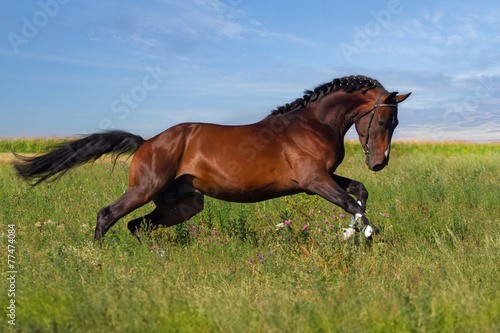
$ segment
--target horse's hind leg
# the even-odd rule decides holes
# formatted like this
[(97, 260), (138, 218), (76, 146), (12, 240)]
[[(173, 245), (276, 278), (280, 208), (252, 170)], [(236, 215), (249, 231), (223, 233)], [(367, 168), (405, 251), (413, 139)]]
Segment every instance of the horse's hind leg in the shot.
[(140, 218), (132, 220), (128, 224), (129, 229), (140, 241), (139, 234), (140, 228), (143, 226), (151, 230), (155, 229), (160, 225), (167, 227), (181, 223), (189, 219), (200, 212), (204, 209), (204, 195), (198, 192), (191, 192), (183, 196), (174, 203), (165, 200), (163, 196), (158, 196), (153, 200), (157, 207), (149, 214)]
[(138, 187), (133, 187), (128, 189), (120, 198), (111, 204), (101, 209), (98, 213), (94, 240), (99, 240), (120, 218), (128, 214), (134, 210), (148, 203), (151, 199), (150, 193), (147, 191)]
[[(145, 142), (137, 151), (134, 156), (130, 165), (129, 176), (129, 187), (125, 193), (116, 201), (99, 211), (95, 234), (95, 239), (98, 240), (122, 217), (136, 209), (157, 198), (159, 194), (174, 180), (177, 172), (177, 164), (169, 161), (179, 161), (183, 145), (178, 143), (185, 139), (182, 135), (174, 136), (168, 134), (167, 130), (166, 134), (158, 136)], [(168, 149), (157, 148), (165, 145), (166, 138), (171, 139), (170, 145)], [(158, 212), (153, 212), (151, 216), (156, 221)]]

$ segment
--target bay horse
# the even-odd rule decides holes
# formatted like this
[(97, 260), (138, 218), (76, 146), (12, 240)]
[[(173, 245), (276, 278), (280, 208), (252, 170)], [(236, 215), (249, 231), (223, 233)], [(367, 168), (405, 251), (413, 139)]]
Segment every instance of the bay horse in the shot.
[(98, 212), (94, 238), (99, 241), (120, 218), (151, 201), (157, 206), (152, 212), (128, 223), (128, 229), (139, 239), (140, 228), (145, 226), (152, 229), (161, 225), (168, 227), (184, 222), (203, 210), (205, 196), (233, 202), (250, 203), (303, 192), (320, 196), (361, 220), (364, 227), (371, 227), (374, 234), (379, 234), (378, 228), (370, 223), (365, 215), (368, 192), (361, 182), (333, 174), (344, 158), (344, 137), (350, 127), (354, 124), (366, 157), (365, 162), (371, 171), (381, 171), (388, 163), (392, 136), (397, 123), (397, 106), (411, 94), (400, 95), (396, 92), (388, 93), (378, 81), (364, 76), (350, 76), (334, 80), (307, 91), (303, 97), (276, 109), (259, 122), (250, 125), (228, 126), (200, 123), (185, 123), (176, 125), (148, 140), (125, 131), (111, 131), (93, 134), (61, 144), (46, 154), (32, 157), (23, 157), (14, 153), (17, 159), (13, 164), (19, 176), (37, 185), (43, 181), (61, 176), (70, 169), (82, 163), (94, 161), (104, 154), (113, 153), (117, 155), (135, 152), (130, 165), (128, 188), (122, 196)]

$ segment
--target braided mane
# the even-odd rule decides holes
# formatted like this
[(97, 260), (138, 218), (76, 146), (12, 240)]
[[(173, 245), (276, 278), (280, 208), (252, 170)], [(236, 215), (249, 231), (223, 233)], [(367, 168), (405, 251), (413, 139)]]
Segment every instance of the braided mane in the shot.
[(306, 107), (311, 102), (313, 102), (333, 92), (341, 90), (349, 93), (364, 89), (368, 90), (378, 88), (383, 88), (381, 84), (376, 80), (363, 76), (349, 76), (347, 77), (339, 78), (327, 83), (321, 85), (317, 87), (312, 91), (307, 89), (303, 97), (297, 99), (293, 102), (277, 108), (271, 112), (271, 115), (278, 115), (298, 111)]

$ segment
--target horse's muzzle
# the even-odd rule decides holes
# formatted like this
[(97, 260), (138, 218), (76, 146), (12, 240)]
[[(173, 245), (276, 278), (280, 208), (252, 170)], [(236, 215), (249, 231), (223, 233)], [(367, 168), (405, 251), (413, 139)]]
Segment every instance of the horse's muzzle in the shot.
[(371, 167), (371, 170), (374, 171), (380, 171), (388, 164), (381, 163), (379, 164), (377, 164)]

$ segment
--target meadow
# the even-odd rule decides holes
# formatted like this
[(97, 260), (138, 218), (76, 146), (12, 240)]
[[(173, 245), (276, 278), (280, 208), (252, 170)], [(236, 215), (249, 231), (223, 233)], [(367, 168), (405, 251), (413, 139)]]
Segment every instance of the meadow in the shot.
[[(57, 181), (44, 183), (34, 188), (17, 178), (8, 162), (0, 162), (0, 209), (2, 256), (0, 275), (0, 329), (7, 332), (500, 332), (500, 144), (394, 142), (389, 166), (377, 173), (367, 170), (359, 142), (346, 142), (346, 159), (336, 173), (362, 181), (369, 191), (367, 216), (384, 234), (372, 242), (358, 236), (346, 242), (340, 235), (341, 228), (346, 227), (351, 217), (340, 208), (316, 196), (296, 195), (253, 204), (238, 204), (207, 199), (204, 211), (181, 225), (155, 231), (140, 243), (128, 233), (126, 221), (148, 213), (153, 206), (145, 206), (117, 223), (99, 243), (92, 242), (97, 211), (120, 196), (126, 188), (129, 160), (121, 158), (114, 166), (109, 158), (76, 168)], [(15, 227), (15, 326), (8, 324), (9, 286), (7, 261), (10, 224)], [(0, 140), (0, 151), (38, 152), (48, 145), (47, 140), (5, 140)]]

